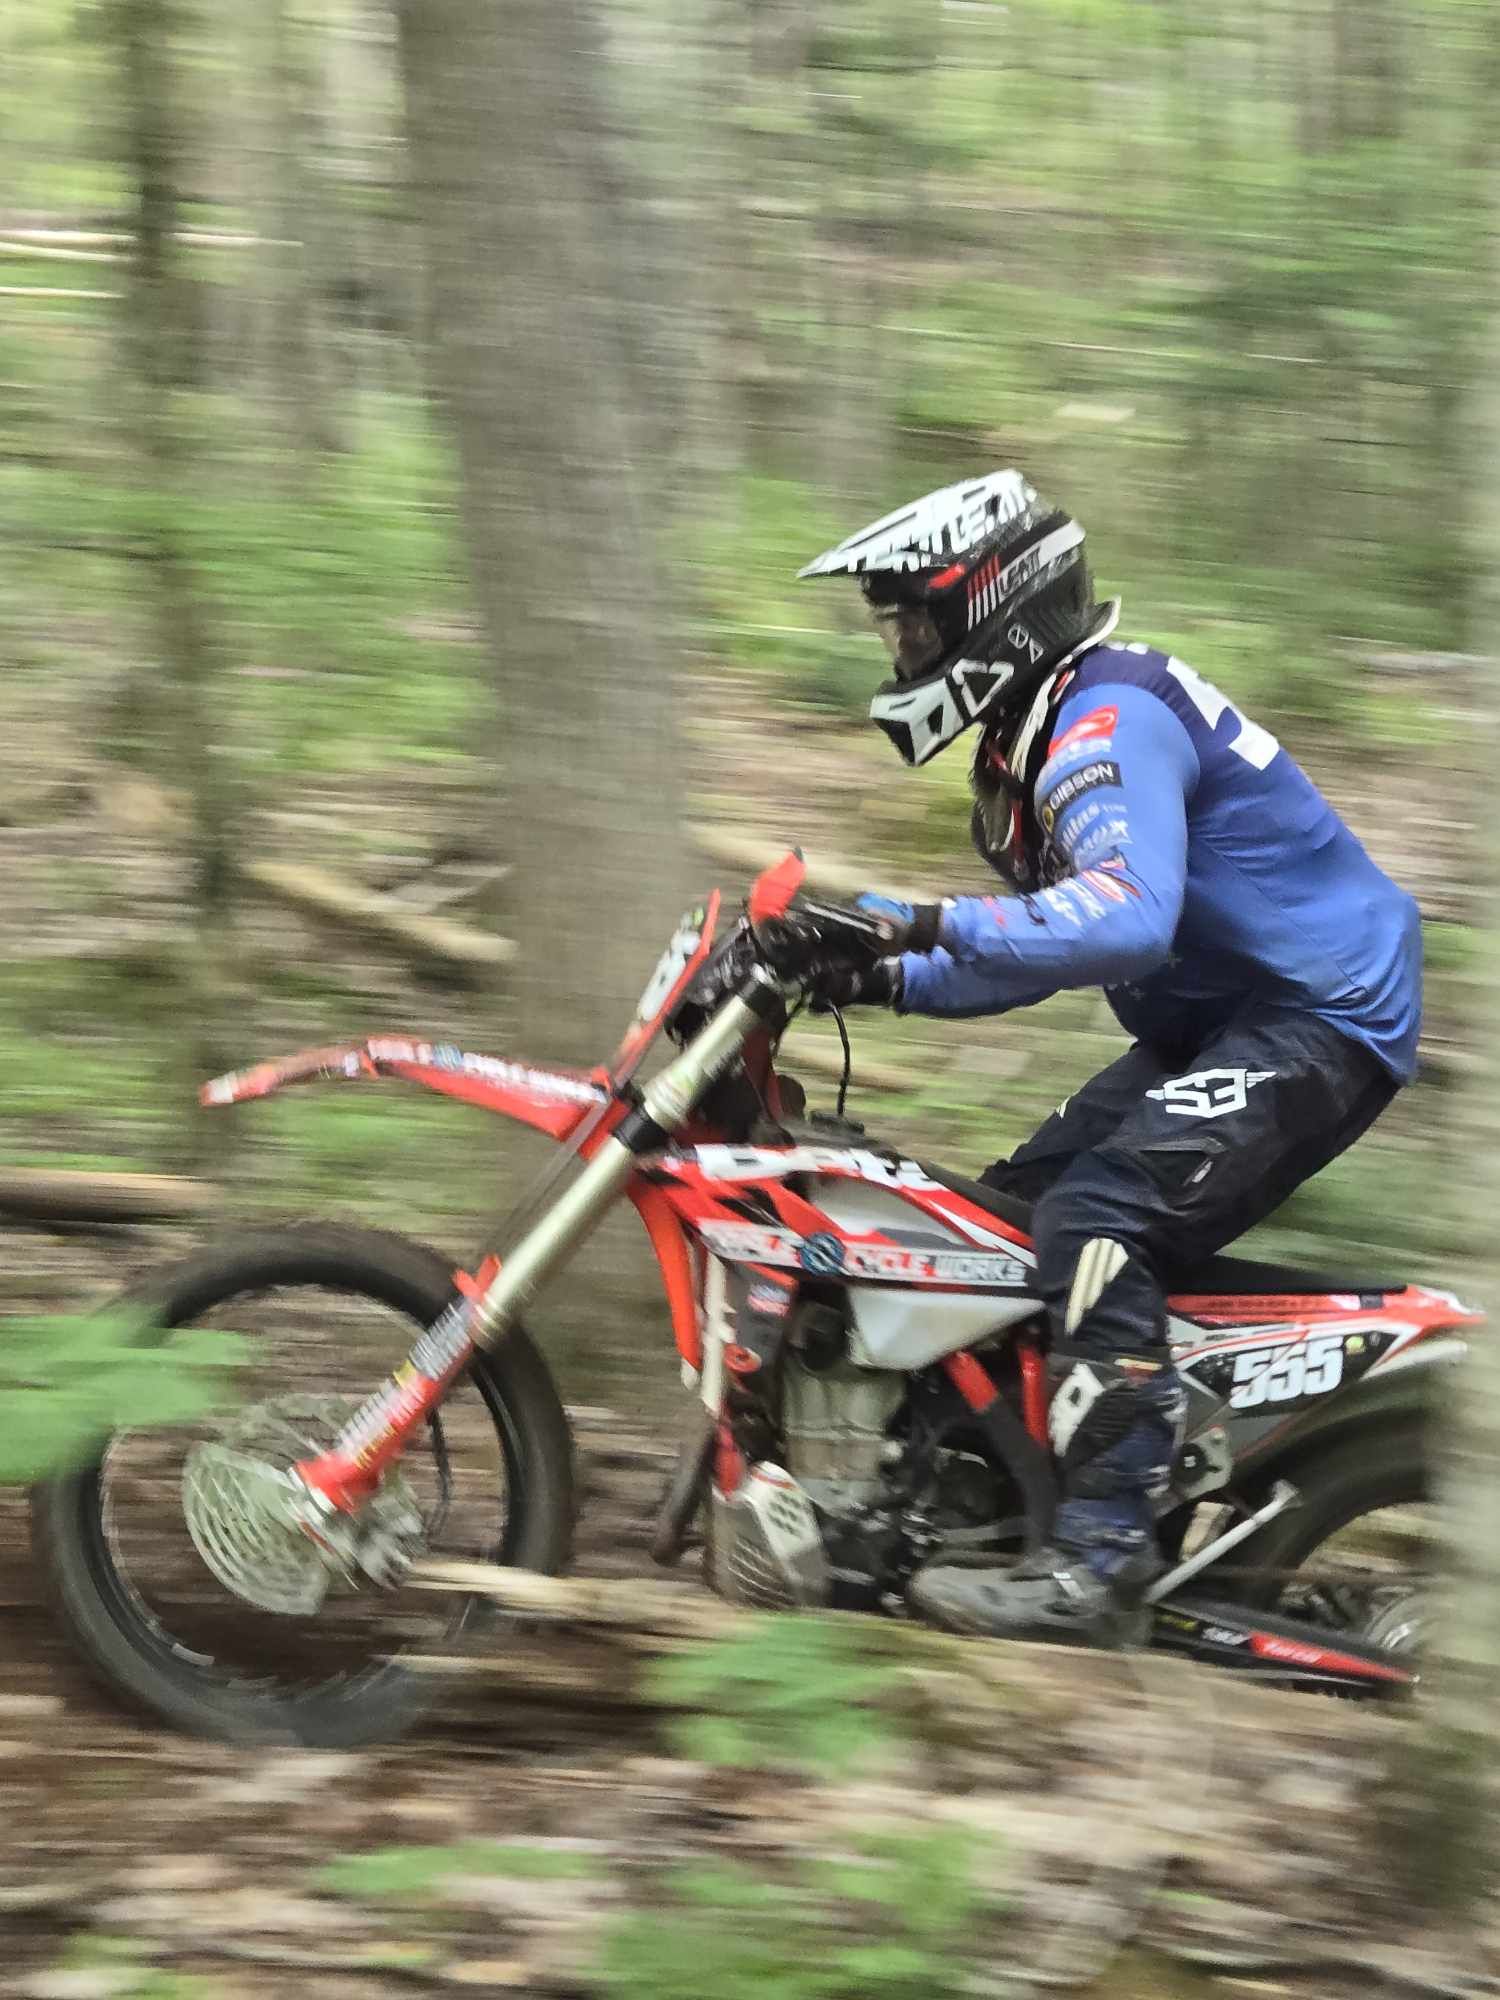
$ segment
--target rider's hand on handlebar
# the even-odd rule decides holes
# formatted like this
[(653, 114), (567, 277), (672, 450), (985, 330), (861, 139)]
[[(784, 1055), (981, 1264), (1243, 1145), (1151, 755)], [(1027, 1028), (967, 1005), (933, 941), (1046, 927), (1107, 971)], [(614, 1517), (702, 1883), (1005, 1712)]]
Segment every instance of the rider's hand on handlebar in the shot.
[(898, 1006), (901, 995), (902, 978), (899, 958), (884, 958), (863, 969), (846, 966), (829, 966), (815, 969), (807, 981), (811, 1013), (818, 1015), (855, 1005)]
[(754, 926), (756, 938), (767, 960), (786, 975), (822, 973), (832, 968), (846, 968), (863, 973), (879, 961), (896, 956), (906, 950), (929, 951), (936, 944), (940, 905), (915, 906), (876, 895), (865, 895), (853, 905), (826, 904), (812, 899), (798, 899), (782, 912)]
[(915, 904), (867, 891), (856, 898), (855, 909), (891, 925), (894, 935), (886, 950), (893, 954), (906, 951), (929, 952), (937, 945), (942, 904)]

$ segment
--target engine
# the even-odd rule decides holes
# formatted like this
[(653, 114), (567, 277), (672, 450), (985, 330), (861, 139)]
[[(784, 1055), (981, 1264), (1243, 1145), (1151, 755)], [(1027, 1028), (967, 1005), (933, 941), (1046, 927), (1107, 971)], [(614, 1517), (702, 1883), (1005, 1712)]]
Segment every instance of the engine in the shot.
[(909, 1378), (897, 1372), (858, 1366), (849, 1357), (846, 1321), (833, 1307), (804, 1304), (796, 1315), (778, 1367), (780, 1459), (759, 1458), (735, 1494), (713, 1496), (713, 1586), (725, 1597), (767, 1608), (826, 1603), (868, 1609), (898, 1601), (911, 1570), (932, 1555), (996, 1549), (1012, 1527), (1002, 1478), (983, 1457), (926, 1425), (908, 1401)]
[(861, 1368), (844, 1358), (815, 1370), (795, 1348), (785, 1359), (782, 1383), (782, 1426), (789, 1469), (820, 1514), (843, 1516), (873, 1504), (882, 1493), (882, 1470), (887, 1456), (900, 1457), (900, 1446), (889, 1437), (889, 1427), (906, 1395), (905, 1379), (898, 1374)]

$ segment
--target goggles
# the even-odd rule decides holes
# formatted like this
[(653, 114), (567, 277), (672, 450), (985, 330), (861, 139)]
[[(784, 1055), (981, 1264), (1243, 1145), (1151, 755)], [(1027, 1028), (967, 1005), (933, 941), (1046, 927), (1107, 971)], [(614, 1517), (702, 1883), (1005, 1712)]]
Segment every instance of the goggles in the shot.
[(870, 607), (874, 622), (894, 666), (896, 678), (904, 682), (918, 678), (937, 663), (942, 654), (943, 644), (934, 619), (924, 607), (902, 604), (884, 604)]

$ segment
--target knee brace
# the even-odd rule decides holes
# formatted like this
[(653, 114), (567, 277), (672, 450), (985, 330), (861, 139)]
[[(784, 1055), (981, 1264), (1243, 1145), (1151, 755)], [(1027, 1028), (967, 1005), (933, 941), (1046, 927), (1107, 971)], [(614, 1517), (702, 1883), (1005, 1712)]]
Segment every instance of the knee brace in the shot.
[(1101, 1353), (1147, 1355), (1166, 1346), (1166, 1308), (1163, 1290), (1153, 1271), (1122, 1230), (1122, 1238), (1103, 1233), (1103, 1215), (1089, 1216), (1097, 1233), (1085, 1234), (1075, 1201), (1052, 1203), (1051, 1198), (1034, 1213), (1038, 1250), (1038, 1281), (1049, 1308), (1055, 1338)]
[(1136, 1490), (1153, 1496), (1164, 1490), (1181, 1440), (1186, 1408), (1186, 1395), (1168, 1357), (1129, 1355), (1100, 1356), (1064, 1343), (1053, 1350), (1050, 1370), (1055, 1384), (1049, 1410), (1049, 1440), (1058, 1462), (1064, 1496), (1097, 1497)]

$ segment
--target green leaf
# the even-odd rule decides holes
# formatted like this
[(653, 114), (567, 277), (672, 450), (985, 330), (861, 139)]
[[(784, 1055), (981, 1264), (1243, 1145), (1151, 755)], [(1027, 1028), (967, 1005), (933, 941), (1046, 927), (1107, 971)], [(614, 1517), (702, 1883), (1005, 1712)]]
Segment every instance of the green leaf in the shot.
[(26, 1483), (82, 1465), (110, 1432), (176, 1426), (222, 1410), (233, 1401), (232, 1374), (251, 1349), (245, 1337), (222, 1330), (192, 1329), (167, 1333), (146, 1317), (116, 1311), (93, 1315), (16, 1318), (0, 1322), (0, 1406), (6, 1419), (0, 1433), (0, 1482)]
[(683, 1754), (732, 1767), (797, 1768), (812, 1771), (845, 1769), (887, 1747), (896, 1737), (896, 1722), (877, 1706), (899, 1686), (896, 1668), (884, 1660), (868, 1658), (866, 1636), (826, 1621), (784, 1616), (760, 1618), (746, 1632), (652, 1664), (645, 1685), (657, 1698), (694, 1711), (667, 1721), (668, 1735)]
[(441, 1900), (444, 1884), (461, 1876), (497, 1876), (518, 1879), (577, 1879), (599, 1874), (599, 1863), (592, 1856), (570, 1849), (479, 1839), (444, 1844), (396, 1846), (344, 1857), (319, 1869), (313, 1879), (320, 1890), (354, 1900), (403, 1903)]

